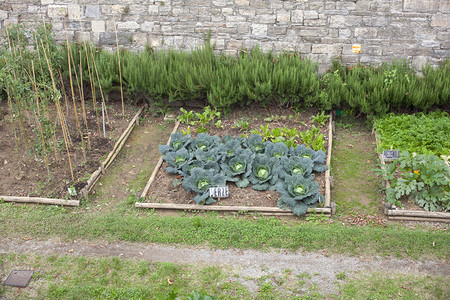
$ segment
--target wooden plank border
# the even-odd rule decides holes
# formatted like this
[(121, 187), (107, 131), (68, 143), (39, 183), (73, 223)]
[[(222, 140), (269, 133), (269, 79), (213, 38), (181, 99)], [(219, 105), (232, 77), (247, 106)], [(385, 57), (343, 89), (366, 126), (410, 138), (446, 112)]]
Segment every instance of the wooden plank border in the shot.
[[(389, 220), (410, 221), (418, 221), (439, 222), (450, 223), (450, 213), (442, 212), (419, 211), (409, 210), (404, 210), (393, 207), (390, 203), (383, 203), (384, 208), (383, 210), (385, 214)], [(377, 150), (380, 143), (380, 139), (379, 134), (375, 130), (374, 126), (372, 132), (375, 137), (376, 144)], [(379, 155), (380, 162), (383, 167), (387, 165), (381, 152)], [(386, 188), (386, 189), (390, 187), (390, 183), (389, 180), (383, 180), (383, 184)]]
[(89, 193), (90, 193), (100, 177), (104, 172), (112, 163), (120, 151), (123, 147), (126, 141), (134, 128), (138, 123), (141, 115), (145, 107), (146, 106), (142, 106), (139, 110), (134, 117), (130, 122), (128, 126), (116, 142), (113, 148), (97, 170), (93, 173), (87, 181), (87, 183), (84, 188), (80, 192), (83, 197), (87, 197)]
[[(206, 205), (177, 204), (163, 203), (136, 202), (134, 207), (140, 208), (172, 210), (195, 211), (207, 211), (230, 212), (239, 212), (241, 211), (259, 213), (262, 215), (275, 216), (295, 216), (292, 212), (287, 210), (283, 210), (277, 207), (261, 207), (239, 206), (228, 206)], [(323, 214), (328, 217), (331, 216), (334, 211), (332, 208), (331, 197), (331, 184), (330, 179), (331, 175), (331, 157), (332, 149), (333, 127), (333, 120), (331, 112), (330, 115), (328, 129), (328, 144), (326, 165), (329, 167), (325, 174), (325, 206), (322, 208), (308, 209), (306, 214), (316, 213)], [(151, 185), (155, 179), (157, 173), (161, 167), (163, 160), (161, 155), (141, 195), (141, 199), (147, 197)], [(175, 133), (179, 126), (180, 122), (177, 121), (171, 134)], [(167, 144), (167, 146), (170, 142), (170, 136)]]
[(73, 206), (75, 207), (80, 206), (80, 201), (78, 200), (53, 199), (51, 198), (29, 197), (8, 196), (0, 196), (0, 201), (10, 202), (29, 203), (41, 204), (54, 205)]
[[(103, 172), (109, 167), (120, 151), (134, 128), (138, 123), (141, 115), (145, 107), (146, 106), (142, 106), (132, 120), (130, 122), (128, 126), (119, 138), (105, 160), (101, 164), (99, 168), (94, 172), (87, 181), (86, 186), (79, 192), (82, 196), (86, 197), (95, 185)], [(71, 206), (75, 207), (80, 206), (80, 200), (71, 200), (59, 199), (36, 197), (29, 197), (7, 196), (0, 196), (0, 201), (10, 202), (29, 203), (41, 204), (54, 205)]]

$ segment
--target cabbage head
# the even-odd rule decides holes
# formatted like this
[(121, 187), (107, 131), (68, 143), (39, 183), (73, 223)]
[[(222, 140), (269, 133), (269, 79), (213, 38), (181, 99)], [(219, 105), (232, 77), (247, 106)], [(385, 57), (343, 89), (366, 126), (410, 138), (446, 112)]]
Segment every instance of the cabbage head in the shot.
[(288, 176), (285, 177), (284, 183), (282, 180), (277, 185), (277, 190), (281, 195), (278, 201), (278, 205), (282, 208), (286, 207), (290, 208), (295, 215), (300, 216), (305, 214), (308, 208), (312, 205), (320, 201), (319, 184), (316, 182), (305, 178), (301, 175)]
[(172, 133), (170, 140), (169, 145), (159, 145), (159, 150), (162, 154), (166, 154), (168, 152), (176, 151), (181, 149), (182, 148), (187, 148), (188, 146), (192, 141), (192, 139), (190, 135), (183, 136), (181, 133), (177, 132), (173, 134)]
[(291, 156), (298, 156), (310, 159), (313, 161), (313, 171), (318, 172), (324, 172), (328, 170), (328, 166), (325, 165), (326, 153), (321, 150), (315, 151), (309, 148), (307, 148), (303, 145), (299, 145), (299, 146), (295, 148), (291, 148)]
[(289, 148), (283, 143), (276, 143), (268, 142), (266, 146), (265, 154), (271, 157), (282, 159), (280, 158), (285, 157), (289, 154)]
[(224, 143), (222, 143), (218, 146), (219, 152), (222, 156), (222, 160), (229, 159), (233, 158), (235, 155), (243, 151), (240, 140), (238, 139), (229, 139)]
[(175, 173), (182, 174), (182, 169), (184, 165), (188, 164), (192, 161), (193, 155), (193, 154), (189, 152), (186, 148), (182, 148), (174, 152), (168, 152), (164, 157), (163, 155), (163, 160), (167, 162), (170, 165), (165, 170), (170, 173)]
[(212, 204), (217, 201), (209, 196), (209, 188), (211, 187), (226, 186), (226, 181), (224, 175), (215, 171), (211, 169), (207, 170), (196, 167), (192, 169), (190, 176), (186, 177), (183, 181), (182, 186), (189, 192), (193, 192), (197, 194), (193, 199), (195, 203), (203, 205), (206, 204)]
[(206, 163), (212, 161), (218, 161), (221, 159), (222, 155), (219, 151), (219, 149), (217, 148), (212, 148), (204, 151), (200, 149), (197, 149), (194, 153), (195, 158)]
[(244, 188), (248, 186), (250, 182), (249, 182), (248, 178), (252, 171), (252, 163), (255, 156), (250, 150), (247, 149), (238, 154), (234, 157), (221, 163), (221, 168), (224, 174), (227, 181), (235, 182), (239, 188)]
[(257, 154), (263, 154), (265, 151), (266, 145), (263, 141), (261, 135), (257, 134), (251, 134), (249, 138), (243, 140), (244, 145), (248, 148), (253, 152)]
[(282, 158), (280, 162), (280, 168), (279, 177), (284, 178), (289, 175), (289, 176), (298, 175), (302, 175), (304, 178), (313, 180), (315, 174), (312, 174), (313, 166), (313, 160), (299, 156), (293, 156), (295, 157)]
[(190, 145), (191, 145), (191, 149), (194, 151), (198, 149), (201, 149), (202, 151), (206, 151), (213, 148), (217, 147), (220, 142), (220, 138), (216, 135), (212, 136), (205, 133), (201, 133), (197, 135), (197, 136)]
[(249, 180), (252, 184), (253, 189), (258, 190), (275, 190), (275, 186), (278, 180), (278, 174), (277, 170), (279, 166), (279, 160), (275, 158), (271, 158), (264, 155), (260, 154), (255, 156), (252, 166), (252, 172), (249, 177)]

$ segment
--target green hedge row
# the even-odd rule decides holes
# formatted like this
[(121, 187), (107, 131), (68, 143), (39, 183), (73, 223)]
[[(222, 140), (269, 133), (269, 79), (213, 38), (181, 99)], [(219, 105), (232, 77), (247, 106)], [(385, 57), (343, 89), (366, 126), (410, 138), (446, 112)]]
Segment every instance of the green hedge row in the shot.
[[(233, 105), (245, 106), (255, 102), (266, 104), (272, 101), (282, 104), (298, 107), (313, 105), (328, 110), (339, 108), (350, 108), (365, 114), (379, 114), (407, 109), (426, 110), (436, 107), (447, 108), (450, 102), (450, 60), (436, 68), (427, 65), (422, 71), (424, 76), (417, 75), (412, 67), (404, 61), (378, 66), (345, 66), (337, 60), (333, 62), (332, 68), (323, 76), (318, 75), (316, 64), (293, 53), (263, 53), (258, 47), (249, 51), (242, 50), (238, 57), (215, 55), (212, 47), (207, 43), (191, 52), (171, 51), (157, 51), (149, 48), (140, 53), (121, 51), (122, 77), (126, 93), (143, 92), (154, 100), (168, 99), (172, 101), (180, 100), (185, 101), (203, 99), (211, 105), (220, 108), (229, 108)], [(95, 55), (102, 88), (107, 91), (119, 90), (119, 78), (117, 54), (96, 50)], [(85, 60), (79, 54), (83, 55), (79, 45), (72, 45), (72, 54), (76, 60)]]
[[(427, 65), (422, 72), (424, 76), (418, 76), (407, 62), (397, 62), (376, 67), (359, 65), (348, 67), (335, 60), (331, 68), (323, 77), (317, 73), (317, 64), (294, 53), (265, 53), (257, 48), (247, 51), (242, 49), (237, 57), (214, 54), (214, 46), (207, 41), (203, 46), (188, 52), (156, 50), (148, 48), (140, 53), (121, 51), (121, 71), (124, 90), (127, 94), (143, 93), (153, 100), (183, 101), (188, 105), (190, 100), (204, 100), (206, 104), (225, 109), (238, 105), (243, 106), (258, 102), (265, 104), (273, 102), (295, 107), (314, 106), (324, 109), (349, 108), (365, 114), (382, 114), (387, 112), (407, 109), (426, 110), (437, 107), (447, 109), (450, 102), (450, 60), (445, 61), (442, 65), (436, 68)], [(24, 84), (30, 80), (30, 62), (34, 59), (38, 86), (47, 87), (50, 83), (42, 46), (46, 47), (53, 69), (60, 70), (67, 79), (69, 70), (67, 50), (66, 45), (57, 45), (51, 37), (51, 27), (44, 29), (36, 29), (37, 34), (27, 34), (27, 29), (9, 30), (9, 40), (4, 40), (0, 52), (5, 59), (0, 61), (0, 87), (4, 97), (8, 88), (15, 86), (14, 80), (21, 80)], [(120, 89), (118, 54), (99, 49), (85, 48), (83, 44), (71, 44), (69, 48), (72, 60), (71, 69), (74, 79), (81, 63), (83, 81), (88, 82), (90, 77), (96, 87), (101, 86), (105, 95), (112, 91)], [(34, 52), (25, 47), (27, 36), (36, 37), (28, 43), (34, 46)], [(14, 52), (9, 49), (8, 44), (13, 44)], [(4, 63), (9, 56), (9, 66)], [(32, 90), (28, 85), (25, 90)], [(36, 46), (32, 41), (38, 41)]]

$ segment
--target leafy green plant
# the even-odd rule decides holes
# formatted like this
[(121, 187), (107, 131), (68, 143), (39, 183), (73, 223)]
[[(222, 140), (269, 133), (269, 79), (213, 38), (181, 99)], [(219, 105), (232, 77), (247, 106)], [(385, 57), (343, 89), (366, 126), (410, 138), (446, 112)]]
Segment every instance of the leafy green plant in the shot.
[(324, 151), (325, 150), (324, 146), (325, 144), (324, 135), (320, 133), (320, 129), (313, 125), (312, 125), (311, 129), (303, 132), (299, 132), (302, 139), (303, 144), (315, 150), (320, 150)]
[(184, 135), (184, 137), (181, 133), (175, 132), (177, 133), (172, 134), (170, 140), (169, 145), (159, 145), (159, 150), (162, 154), (166, 154), (167, 152), (179, 150), (183, 148), (187, 148), (192, 141), (192, 139), (190, 135)]
[(188, 112), (188, 111), (183, 108), (180, 108), (180, 110), (183, 114), (180, 115), (176, 118), (182, 123), (191, 125), (195, 125), (195, 123), (193, 120), (195, 116), (194, 112), (192, 110)]
[(249, 177), (249, 180), (252, 184), (253, 189), (258, 190), (275, 190), (275, 186), (278, 180), (278, 174), (276, 171), (278, 167), (279, 163), (278, 159), (274, 158), (270, 158), (264, 155), (258, 154), (255, 158), (253, 162), (252, 168), (252, 172)]
[(266, 150), (265, 153), (268, 157), (282, 159), (280, 158), (286, 157), (289, 153), (289, 148), (283, 143), (277, 143), (267, 142)]
[(220, 138), (217, 136), (212, 136), (205, 133), (202, 133), (198, 134), (195, 140), (190, 144), (190, 148), (195, 151), (195, 150), (200, 149), (204, 151), (206, 151), (217, 146), (220, 142)]
[(193, 199), (195, 203), (200, 204), (212, 204), (217, 201), (209, 196), (209, 188), (214, 187), (225, 186), (226, 180), (223, 174), (217, 173), (213, 170), (207, 170), (195, 167), (197, 168), (193, 168), (190, 175), (183, 180), (182, 186), (188, 191), (198, 193)]
[(316, 182), (305, 178), (301, 175), (295, 175), (291, 176), (287, 175), (285, 178), (284, 182), (280, 181), (277, 185), (277, 190), (281, 196), (279, 200), (279, 206), (286, 206), (290, 208), (294, 214), (299, 216), (305, 214), (310, 205), (317, 203), (320, 199), (319, 188), (319, 184)]
[(400, 200), (404, 197), (412, 199), (419, 205), (428, 211), (450, 210), (450, 170), (444, 161), (435, 155), (412, 155), (406, 151), (402, 151), (397, 162), (381, 168), (377, 170), (377, 174), (382, 175), (384, 180), (390, 180), (390, 186), (386, 191), (386, 200), (390, 203), (397, 205), (401, 204)]
[(261, 135), (257, 134), (251, 134), (249, 138), (248, 139), (244, 139), (244, 144), (247, 148), (251, 149), (254, 153), (259, 154), (264, 153), (265, 151), (266, 144), (264, 143)]
[(329, 118), (330, 117), (329, 115), (325, 115), (325, 113), (323, 110), (320, 114), (314, 115), (312, 117), (312, 121), (317, 123), (323, 126)]
[(325, 165), (326, 154), (321, 150), (315, 151), (309, 148), (308, 148), (304, 145), (300, 145), (294, 149), (290, 149), (291, 153), (291, 156), (298, 156), (312, 160), (313, 164), (313, 171), (318, 172), (325, 172), (328, 168), (329, 167)]
[(186, 148), (182, 148), (176, 151), (168, 152), (163, 157), (164, 161), (165, 161), (170, 165), (165, 170), (170, 173), (180, 173), (181, 168), (182, 170), (183, 165), (187, 164), (192, 160), (193, 156), (193, 154), (189, 152)]
[(441, 111), (437, 111), (427, 114), (419, 113), (414, 115), (404, 114), (397, 115), (393, 114), (389, 114), (384, 116), (375, 118), (374, 125), (377, 132), (380, 136), (380, 143), (377, 150), (380, 152), (384, 149), (388, 149), (392, 148), (423, 154), (446, 155), (450, 155), (450, 118), (447, 112)]
[(307, 179), (313, 179), (314, 175), (312, 174), (313, 168), (313, 162), (311, 159), (299, 156), (295, 156), (291, 157), (286, 157), (281, 159), (280, 164), (280, 170), (279, 174), (280, 178), (284, 178), (287, 176), (301, 175)]
[(221, 166), (227, 181), (235, 182), (238, 187), (243, 188), (247, 187), (250, 183), (248, 178), (252, 171), (252, 163), (256, 155), (249, 150), (245, 150), (247, 151), (243, 151), (234, 157), (229, 160), (222, 163)]
[(235, 123), (234, 123), (232, 127), (235, 128), (236, 128), (244, 132), (247, 132), (249, 128), (249, 125), (248, 120), (244, 119), (240, 119)]

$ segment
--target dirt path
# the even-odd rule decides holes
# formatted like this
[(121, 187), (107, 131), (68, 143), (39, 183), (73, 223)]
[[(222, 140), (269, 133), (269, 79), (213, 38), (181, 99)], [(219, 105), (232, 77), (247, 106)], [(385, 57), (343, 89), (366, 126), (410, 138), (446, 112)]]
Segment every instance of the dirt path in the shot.
[(123, 259), (135, 259), (153, 262), (165, 262), (185, 264), (212, 265), (227, 267), (231, 267), (233, 272), (239, 275), (240, 280), (251, 290), (257, 290), (257, 279), (267, 275), (280, 276), (288, 270), (295, 276), (303, 274), (315, 274), (310, 280), (324, 293), (336, 292), (335, 282), (339, 274), (352, 274), (357, 272), (374, 271), (390, 274), (394, 273), (450, 276), (450, 264), (446, 261), (414, 261), (406, 259), (388, 259), (377, 257), (353, 257), (342, 255), (328, 255), (324, 253), (310, 253), (279, 251), (264, 252), (251, 250), (215, 250), (192, 247), (180, 247), (149, 244), (116, 243), (112, 244), (98, 243), (85, 241), (61, 242), (57, 240), (28, 240), (0, 239), (0, 254), (5, 254), (13, 252), (39, 255), (43, 256), (58, 255), (93, 257), (119, 257)]

